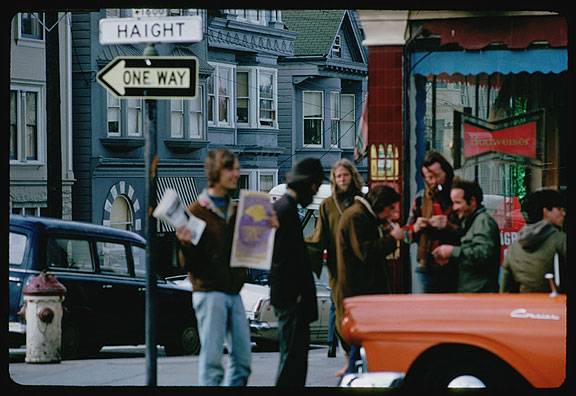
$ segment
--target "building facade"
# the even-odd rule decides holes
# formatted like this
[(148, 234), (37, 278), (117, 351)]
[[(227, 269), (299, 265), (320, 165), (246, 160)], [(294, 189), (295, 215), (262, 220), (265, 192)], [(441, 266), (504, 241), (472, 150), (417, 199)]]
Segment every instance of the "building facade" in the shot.
[[(288, 10), (283, 12), (283, 19), (288, 29), (298, 34), (294, 44), (294, 55), (281, 58), (279, 89), (281, 98), (279, 111), (280, 123), (279, 145), (285, 150), (279, 157), (279, 170), (282, 182), (286, 173), (294, 162), (308, 156), (319, 157), (327, 172), (332, 164), (341, 158), (354, 159), (354, 150), (360, 129), (359, 125), (366, 97), (368, 68), (366, 51), (362, 44), (362, 32), (356, 21), (355, 12), (348, 10)], [(357, 164), (362, 175), (367, 176), (366, 161)]]
[[(505, 215), (500, 229), (511, 224), (514, 201), (541, 187), (552, 187), (567, 191), (567, 146), (568, 126), (567, 25), (564, 16), (549, 12), (491, 12), (372, 10), (361, 10), (360, 15), (366, 35), (365, 45), (369, 46), (369, 127), (370, 181), (390, 181), (396, 183), (404, 196), (403, 206), (405, 216), (416, 191), (424, 186), (418, 169), (426, 151), (433, 149), (440, 151), (453, 163), (457, 175), (478, 181), (486, 194), (503, 197)], [(400, 260), (395, 265), (394, 280), (397, 291), (418, 290), (411, 277), (411, 267)]]
[(59, 53), (58, 57), (60, 86), (60, 130), (54, 133), (59, 133), (62, 146), (61, 152), (62, 204), (62, 218), (72, 219), (72, 187), (75, 181), (72, 162), (71, 87), (71, 66), (72, 62), (70, 20), (68, 13), (58, 13), (58, 29), (54, 31), (53, 26), (47, 27), (43, 13), (17, 13), (12, 20), (10, 30), (10, 120), (9, 153), (10, 191), (9, 204), (11, 213), (36, 216), (48, 215), (48, 197), (47, 182), (48, 178), (47, 125), (47, 101), (46, 60), (46, 39), (48, 34), (58, 32), (59, 42)]

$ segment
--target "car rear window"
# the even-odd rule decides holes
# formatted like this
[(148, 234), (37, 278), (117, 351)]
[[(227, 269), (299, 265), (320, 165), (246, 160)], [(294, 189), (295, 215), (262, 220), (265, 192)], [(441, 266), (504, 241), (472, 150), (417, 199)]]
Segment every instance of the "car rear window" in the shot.
[(70, 269), (84, 271), (93, 271), (94, 268), (91, 255), (89, 242), (85, 240), (54, 237), (50, 237), (48, 240), (47, 258), (49, 267), (54, 268)]
[(129, 271), (126, 248), (125, 244), (97, 241), (97, 249), (100, 266), (100, 272), (110, 274), (125, 275), (129, 275)]
[(26, 235), (12, 232), (10, 232), (9, 237), (9, 265), (22, 265), (26, 249), (28, 239)]

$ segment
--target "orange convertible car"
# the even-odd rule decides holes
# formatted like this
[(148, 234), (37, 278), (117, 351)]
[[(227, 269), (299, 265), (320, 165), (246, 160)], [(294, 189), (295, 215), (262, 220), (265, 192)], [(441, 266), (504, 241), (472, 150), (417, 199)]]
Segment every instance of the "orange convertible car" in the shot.
[(562, 385), (566, 375), (566, 295), (552, 293), (548, 294), (427, 294), (360, 296), (345, 300), (346, 313), (343, 322), (343, 336), (349, 342), (361, 345), (362, 364), (359, 373), (346, 375), (341, 382), (341, 386), (425, 387), (430, 388), (461, 387), (485, 387), (489, 388), (516, 387), (554, 388)]

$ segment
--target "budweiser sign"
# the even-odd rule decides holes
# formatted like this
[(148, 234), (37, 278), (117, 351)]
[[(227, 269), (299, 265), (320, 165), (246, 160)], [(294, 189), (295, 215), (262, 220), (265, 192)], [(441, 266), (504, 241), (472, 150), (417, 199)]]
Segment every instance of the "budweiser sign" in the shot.
[(515, 126), (492, 131), (469, 123), (464, 123), (464, 157), (469, 158), (489, 151), (499, 152), (517, 156), (536, 158), (536, 147), (537, 125), (535, 120), (527, 123)]

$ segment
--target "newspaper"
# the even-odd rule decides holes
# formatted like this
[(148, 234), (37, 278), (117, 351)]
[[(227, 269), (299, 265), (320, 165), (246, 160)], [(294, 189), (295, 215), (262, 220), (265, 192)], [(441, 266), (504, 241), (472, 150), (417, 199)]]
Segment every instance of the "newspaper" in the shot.
[(197, 245), (202, 235), (206, 225), (205, 221), (191, 214), (183, 204), (177, 192), (172, 189), (166, 189), (161, 200), (156, 207), (153, 213), (153, 216), (168, 223), (176, 229), (182, 226), (186, 226), (191, 231), (192, 235), (191, 240), (192, 244)]
[(233, 241), (231, 260), (231, 267), (244, 267), (263, 270), (269, 270), (271, 265), (275, 233), (276, 229), (271, 226), (270, 221), (273, 211), (270, 196), (266, 193), (241, 190), (235, 226)]

